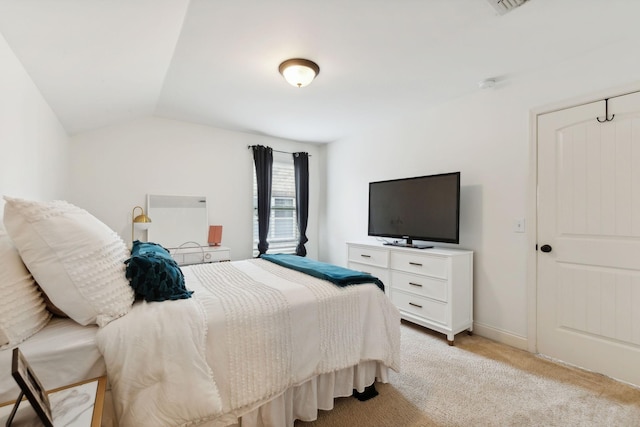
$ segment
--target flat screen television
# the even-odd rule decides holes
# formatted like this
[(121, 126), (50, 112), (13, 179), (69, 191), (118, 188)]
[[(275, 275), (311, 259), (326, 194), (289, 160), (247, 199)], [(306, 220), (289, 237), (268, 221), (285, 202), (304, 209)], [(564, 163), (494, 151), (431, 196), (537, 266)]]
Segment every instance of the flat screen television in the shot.
[(369, 183), (368, 235), (382, 237), (404, 239), (406, 242), (385, 242), (393, 245), (424, 248), (433, 246), (417, 244), (413, 240), (432, 242), (459, 243), (460, 185), (460, 172), (441, 174), (373, 182)]

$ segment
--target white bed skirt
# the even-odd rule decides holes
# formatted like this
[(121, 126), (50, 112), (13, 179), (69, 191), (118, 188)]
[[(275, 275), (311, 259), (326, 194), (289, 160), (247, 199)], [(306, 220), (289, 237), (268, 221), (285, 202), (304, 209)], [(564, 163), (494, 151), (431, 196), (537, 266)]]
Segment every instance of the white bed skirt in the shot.
[(297, 386), (291, 387), (274, 399), (243, 415), (238, 423), (232, 424), (228, 427), (272, 427), (293, 426), (295, 420), (312, 421), (317, 419), (318, 410), (331, 410), (334, 406), (334, 399), (338, 397), (347, 397), (352, 395), (354, 388), (360, 392), (376, 381), (384, 383), (388, 383), (388, 368), (382, 364), (375, 361), (367, 361), (353, 367), (315, 377)]
[[(235, 422), (230, 423), (227, 427), (293, 427), (295, 420), (310, 421), (316, 420), (319, 410), (333, 410), (335, 398), (352, 396), (354, 388), (362, 393), (363, 389), (375, 382), (388, 383), (388, 368), (379, 362), (367, 361), (353, 367), (315, 377), (297, 386), (292, 387), (273, 399), (246, 413)], [(102, 423), (102, 427), (117, 427), (113, 410), (110, 393), (107, 391)], [(220, 421), (218, 420), (204, 426), (220, 425)]]

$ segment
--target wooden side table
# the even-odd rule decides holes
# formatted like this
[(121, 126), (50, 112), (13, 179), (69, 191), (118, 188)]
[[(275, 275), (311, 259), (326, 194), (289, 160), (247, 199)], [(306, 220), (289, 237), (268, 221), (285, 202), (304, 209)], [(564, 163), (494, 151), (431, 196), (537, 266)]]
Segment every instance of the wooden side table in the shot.
[[(48, 391), (47, 392), (55, 425), (63, 425), (73, 427), (100, 427), (102, 419), (107, 380), (106, 376), (100, 377), (76, 383)], [(25, 398), (19, 405), (18, 411), (11, 425), (13, 427), (39, 427), (43, 425)], [(16, 401), (0, 404), (0, 425), (4, 426)]]

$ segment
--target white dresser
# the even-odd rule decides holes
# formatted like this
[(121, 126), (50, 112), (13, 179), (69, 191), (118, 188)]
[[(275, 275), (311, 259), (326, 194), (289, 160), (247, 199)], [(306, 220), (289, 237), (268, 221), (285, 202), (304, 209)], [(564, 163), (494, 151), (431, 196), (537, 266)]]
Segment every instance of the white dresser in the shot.
[(171, 255), (180, 266), (195, 264), (218, 262), (230, 260), (230, 248), (221, 246), (184, 246), (177, 248), (168, 249)]
[(450, 345), (454, 345), (454, 335), (465, 330), (471, 332), (473, 325), (473, 251), (442, 248), (420, 249), (386, 246), (381, 244), (348, 242), (348, 268), (369, 273), (379, 278), (385, 285), (385, 291), (400, 312), (403, 319), (445, 334)]

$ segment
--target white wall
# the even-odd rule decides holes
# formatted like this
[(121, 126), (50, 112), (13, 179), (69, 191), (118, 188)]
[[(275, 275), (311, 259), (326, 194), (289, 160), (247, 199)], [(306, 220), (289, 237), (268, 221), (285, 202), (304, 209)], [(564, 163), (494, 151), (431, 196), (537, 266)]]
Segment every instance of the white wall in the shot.
[(527, 227), (535, 227), (535, 219), (528, 215), (528, 201), (534, 191), (528, 183), (532, 160), (530, 154), (530, 111), (571, 98), (595, 99), (595, 92), (619, 94), (619, 84), (640, 89), (637, 71), (640, 67), (640, 57), (628, 53), (638, 51), (639, 41), (632, 40), (611, 45), (607, 49), (572, 58), (553, 68), (542, 68), (526, 75), (512, 76), (491, 90), (478, 92), (434, 109), (422, 111), (397, 123), (388, 123), (365, 134), (332, 143), (327, 148), (327, 208), (322, 220), (329, 233), (322, 239), (320, 256), (339, 265), (346, 265), (346, 241), (372, 239), (367, 237), (368, 182), (372, 181), (456, 171), (461, 171), (461, 241), (457, 247), (474, 250), (474, 311), (476, 332), (522, 348), (528, 348), (528, 313), (527, 260), (531, 258), (535, 242), (534, 235), (529, 242), (526, 234), (514, 233), (514, 220), (527, 217)]
[[(0, 154), (0, 195), (46, 200), (66, 197), (68, 147), (69, 141), (66, 133), (58, 120), (2, 36), (0, 34)], [(0, 200), (0, 219), (3, 215), (4, 201)]]
[[(291, 152), (306, 151), (310, 153), (310, 199), (307, 249), (310, 257), (318, 257), (318, 212), (324, 179), (320, 165), (319, 146), (251, 134), (223, 130), (179, 121), (157, 118), (148, 118), (77, 135), (72, 138), (71, 153), (71, 202), (88, 210), (120, 234), (126, 242), (131, 242), (131, 218), (133, 206), (140, 205), (146, 209), (146, 194), (194, 195), (207, 197), (210, 224), (223, 224), (222, 245), (230, 247), (232, 259), (245, 259), (252, 257), (252, 214), (253, 156), (247, 145), (266, 145), (278, 150)], [(145, 237), (136, 233), (136, 239)]]
[[(459, 170), (462, 174), (462, 218), (460, 247), (475, 250), (475, 331), (526, 349), (528, 336), (527, 262), (536, 241), (527, 241), (527, 235), (512, 232), (514, 219), (527, 217), (529, 228), (534, 225), (526, 207), (532, 190), (528, 185), (530, 169), (530, 112), (570, 99), (590, 99), (619, 92), (619, 87), (640, 89), (638, 78), (640, 40), (617, 40), (603, 49), (579, 54), (567, 53), (567, 59), (555, 67), (542, 66), (525, 74), (509, 76), (493, 90), (479, 92), (433, 109), (419, 111), (402, 121), (379, 126), (366, 133), (329, 144), (326, 148), (256, 135), (228, 131), (162, 119), (144, 119), (75, 136), (69, 141), (67, 134), (1, 35), (0, 40), (0, 194), (40, 199), (66, 198), (90, 211), (129, 240), (132, 207), (144, 204), (146, 193), (206, 195), (210, 203), (210, 222), (224, 224), (223, 244), (231, 247), (234, 260), (251, 256), (251, 198), (252, 160), (247, 145), (262, 144), (286, 151), (307, 151), (311, 152), (311, 199), (309, 229), (309, 257), (346, 265), (345, 241), (366, 239), (367, 185), (369, 181)], [(71, 179), (67, 189), (67, 168)]]

